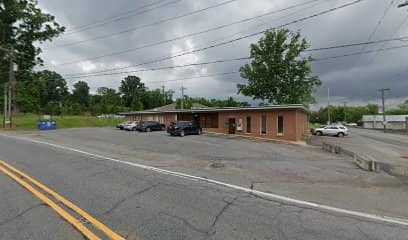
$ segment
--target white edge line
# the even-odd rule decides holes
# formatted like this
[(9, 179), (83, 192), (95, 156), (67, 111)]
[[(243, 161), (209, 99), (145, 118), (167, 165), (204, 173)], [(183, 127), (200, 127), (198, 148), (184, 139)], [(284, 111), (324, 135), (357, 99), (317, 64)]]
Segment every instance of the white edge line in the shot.
[(339, 208), (306, 201), (295, 199), (261, 191), (223, 182), (202, 177), (171, 171), (163, 169), (117, 159), (92, 153), (81, 150), (59, 145), (37, 140), (30, 139), (25, 137), (10, 136), (10, 135), (0, 133), (0, 136), (26, 141), (34, 143), (46, 145), (57, 148), (67, 150), (94, 157), (111, 161), (156, 172), (188, 179), (205, 182), (229, 188), (264, 197), (273, 200), (283, 201), (288, 203), (326, 210), (332, 212), (354, 216), (382, 222), (401, 225), (408, 226), (408, 220), (397, 218), (372, 214), (356, 211)]

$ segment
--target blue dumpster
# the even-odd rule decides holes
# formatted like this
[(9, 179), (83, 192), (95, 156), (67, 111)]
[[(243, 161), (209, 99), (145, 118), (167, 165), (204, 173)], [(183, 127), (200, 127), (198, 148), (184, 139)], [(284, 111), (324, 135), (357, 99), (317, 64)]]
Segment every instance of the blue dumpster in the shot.
[(52, 120), (40, 120), (37, 122), (38, 128), (38, 130), (55, 130), (56, 128), (56, 121)]

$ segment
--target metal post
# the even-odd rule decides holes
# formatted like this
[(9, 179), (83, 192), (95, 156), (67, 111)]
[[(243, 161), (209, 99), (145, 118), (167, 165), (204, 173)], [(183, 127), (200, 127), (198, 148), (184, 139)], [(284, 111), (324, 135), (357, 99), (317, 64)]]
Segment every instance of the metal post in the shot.
[(9, 82), (8, 87), (8, 116), (9, 128), (13, 127), (12, 126), (11, 117), (12, 119), (11, 115), (11, 111), (12, 99), (11, 84)]
[(381, 88), (383, 89), (379, 89), (377, 90), (381, 92), (382, 102), (382, 108), (383, 122), (384, 134), (386, 131), (386, 119), (385, 102), (385, 91), (390, 91), (390, 89), (388, 88)]
[(164, 103), (165, 104), (166, 104), (166, 100), (165, 91), (165, 87), (166, 86), (162, 85), (162, 92)]
[(181, 109), (184, 109), (184, 90), (186, 90), (186, 89), (183, 85), (181, 88), (181, 96), (182, 94), (181, 99)]
[(331, 123), (331, 119), (330, 108), (330, 88), (328, 88), (328, 104), (327, 108), (328, 116), (328, 125), (332, 124)]
[(3, 128), (6, 128), (6, 121), (8, 120), (7, 113), (7, 108), (8, 110), (7, 106), (8, 102), (7, 97), (8, 89), (8, 85), (5, 81), (4, 86), (4, 103), (3, 120)]
[(343, 108), (344, 110), (344, 123), (347, 123), (347, 117), (346, 106), (347, 102), (345, 101), (343, 102), (344, 106)]

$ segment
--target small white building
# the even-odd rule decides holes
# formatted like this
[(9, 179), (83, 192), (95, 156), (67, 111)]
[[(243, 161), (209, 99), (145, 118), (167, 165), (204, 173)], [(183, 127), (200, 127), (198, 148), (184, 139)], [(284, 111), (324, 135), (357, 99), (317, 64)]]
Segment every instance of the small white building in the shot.
[[(402, 130), (408, 130), (408, 115), (386, 115), (386, 120), (385, 124), (387, 129)], [(363, 125), (364, 128), (375, 129), (380, 129), (384, 128), (383, 121), (383, 115), (364, 115), (362, 119)]]

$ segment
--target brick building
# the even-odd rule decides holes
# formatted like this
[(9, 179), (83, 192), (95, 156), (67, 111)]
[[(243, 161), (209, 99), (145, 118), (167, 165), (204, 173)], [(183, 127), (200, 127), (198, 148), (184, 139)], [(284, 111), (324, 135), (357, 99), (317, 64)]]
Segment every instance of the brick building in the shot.
[(121, 113), (128, 120), (141, 120), (145, 121), (150, 120), (158, 121), (167, 125), (169, 122), (177, 120), (194, 120), (199, 122), (204, 132), (210, 132), (258, 137), (273, 139), (292, 141), (300, 141), (304, 139), (308, 131), (308, 124), (307, 111), (303, 105), (295, 104), (289, 105), (274, 105), (258, 107), (239, 107), (211, 108), (203, 106), (193, 106), (192, 109), (174, 109), (168, 105), (155, 109), (144, 111)]

